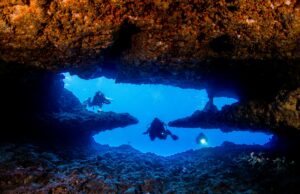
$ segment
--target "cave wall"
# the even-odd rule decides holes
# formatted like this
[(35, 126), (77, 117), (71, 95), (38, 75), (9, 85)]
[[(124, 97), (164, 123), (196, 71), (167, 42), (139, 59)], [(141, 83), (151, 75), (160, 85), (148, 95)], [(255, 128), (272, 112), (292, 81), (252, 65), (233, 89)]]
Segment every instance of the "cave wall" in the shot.
[(22, 142), (27, 141), (41, 143), (57, 144), (82, 145), (93, 143), (92, 136), (101, 131), (114, 129), (118, 127), (122, 127), (139, 122), (134, 117), (126, 113), (122, 113), (106, 112), (96, 113), (88, 111), (72, 93), (64, 88), (63, 80), (64, 76), (60, 74), (56, 74), (48, 71), (12, 63), (8, 63), (1, 61), (0, 80), (1, 93), (0, 98), (1, 105), (0, 116), (0, 141), (17, 142)]
[[(140, 1), (98, 0), (1, 0), (0, 5), (0, 59), (6, 63), (11, 63), (12, 68), (23, 68), (24, 80), (35, 78), (29, 75), (32, 67), (44, 73), (69, 71), (87, 79), (103, 75), (116, 78), (117, 82), (170, 84), (182, 87), (206, 89), (210, 96), (229, 96), (238, 97), (243, 108), (251, 102), (261, 105), (261, 110), (265, 109), (265, 105), (271, 104), (282, 91), (295, 91), (300, 85), (300, 0), (264, 0), (252, 1), (242, 0), (238, 1), (230, 0), (207, 1), (201, 0), (174, 1), (168, 0), (144, 0)], [(39, 87), (44, 84), (43, 77), (30, 88), (15, 91), (9, 87), (7, 91), (17, 98), (10, 104), (19, 103), (16, 107), (22, 110), (56, 108), (56, 106), (45, 107), (43, 97), (36, 99), (36, 96), (52, 96), (56, 91), (51, 91), (51, 85), (46, 88), (41, 88), (42, 93), (37, 93)], [(9, 94), (2, 102), (11, 101)], [(254, 114), (250, 110), (240, 114)], [(284, 110), (280, 110), (280, 115), (285, 115)], [(19, 67), (12, 67), (17, 63), (22, 65)], [(23, 97), (23, 101), (19, 101), (17, 96)], [(21, 95), (27, 91), (28, 96)]]
[[(180, 1), (160, 0), (156, 1), (148, 0), (139, 1), (99, 0), (64, 1), (52, 0), (3, 0), (0, 4), (0, 59), (9, 62), (16, 62), (51, 70), (68, 70), (86, 78), (102, 75), (113, 76), (119, 82), (146, 83), (161, 83), (193, 88), (208, 88), (213, 95), (221, 95), (228, 90), (227, 95), (237, 96), (241, 99), (274, 97), (279, 89), (294, 89), (299, 86), (300, 30), (300, 4), (298, 0), (243, 1), (231, 1), (227, 0), (209, 1), (196, 0)], [(111, 69), (109, 75), (105, 69)]]
[[(119, 55), (126, 51), (121, 58), (129, 65), (139, 65), (143, 62), (151, 61), (159, 64), (161, 68), (167, 68), (179, 62), (189, 62), (205, 59), (211, 57), (224, 57), (232, 59), (265, 59), (286, 57), (290, 59), (299, 58), (299, 40), (300, 26), (299, 13), (300, 3), (295, 0), (245, 1), (231, 1), (227, 0), (209, 1), (196, 0), (182, 1), (157, 1), (145, 0), (141, 1), (97, 0), (92, 1), (86, 0), (76, 1), (40, 0), (3, 0), (0, 5), (1, 9), (0, 28), (1, 59), (8, 61), (16, 61), (51, 69), (80, 65), (95, 62), (99, 63), (99, 59), (106, 49), (114, 45), (117, 41), (122, 42), (121, 50), (113, 50)], [(124, 27), (126, 32), (132, 30), (131, 37), (124, 36)], [(131, 38), (131, 40), (120, 40), (120, 38)], [(183, 68), (179, 66), (172, 68)], [(131, 25), (126, 27), (126, 23)], [(192, 63), (187, 66), (192, 67)]]
[(300, 115), (300, 89), (292, 91), (281, 91), (280, 93), (271, 103), (267, 102), (261, 102), (253, 101), (238, 103), (228, 106), (224, 106), (221, 111), (210, 110), (196, 111), (191, 116), (175, 120), (170, 122), (169, 126), (175, 127), (196, 128), (214, 129), (219, 128), (225, 132), (246, 130), (247, 131), (261, 131), (270, 133), (283, 134), (293, 136), (299, 136), (300, 125), (299, 121)]

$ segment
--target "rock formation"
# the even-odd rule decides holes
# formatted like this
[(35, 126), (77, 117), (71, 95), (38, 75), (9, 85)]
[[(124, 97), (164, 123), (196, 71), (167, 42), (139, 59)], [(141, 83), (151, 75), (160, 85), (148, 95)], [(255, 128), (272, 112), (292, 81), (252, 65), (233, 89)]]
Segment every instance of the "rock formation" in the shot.
[[(57, 0), (0, 0), (0, 7), (0, 157), (0, 193), (151, 193), (299, 193), (299, 160), (293, 160), (299, 158), (300, 100), (300, 0), (213, 0)], [(83, 146), (91, 145), (91, 136), (97, 132), (133, 124), (138, 120), (127, 114), (119, 114), (111, 112), (97, 114), (85, 110), (74, 95), (64, 89), (60, 73), (67, 71), (87, 79), (99, 76), (110, 76), (118, 82), (171, 84), (175, 86), (208, 90), (210, 99), (217, 96), (237, 96), (240, 102), (217, 111), (211, 100), (204, 112), (197, 111), (190, 117), (171, 122), (171, 126), (186, 127), (222, 128), (224, 130), (261, 130), (280, 134), (267, 146), (239, 146), (226, 142), (224, 146), (183, 153), (166, 158), (156, 156), (152, 154), (142, 154), (128, 146), (113, 148), (100, 146), (91, 151)], [(31, 144), (22, 144), (23, 140)]]
[(119, 127), (122, 127), (139, 122), (133, 117), (127, 113), (121, 114), (110, 112), (93, 113), (87, 110), (72, 93), (64, 89), (63, 76), (32, 68), (25, 68), (17, 64), (9, 64), (1, 62), (1, 70), (0, 84), (2, 89), (0, 99), (2, 103), (1, 110), (0, 126), (1, 141), (21, 141), (25, 140), (36, 141), (45, 143), (47, 141), (58, 144), (83, 144), (90, 143), (93, 135), (100, 131), (107, 130)]
[(4, 146), (0, 146), (0, 193), (105, 193), (158, 193), (214, 193), (218, 194), (243, 193), (298, 193), (299, 165), (295, 160), (278, 155), (269, 154), (266, 148), (259, 146), (238, 146), (227, 142), (223, 147), (210, 148), (194, 151), (190, 151), (165, 158), (150, 153), (146, 154), (141, 153), (128, 146), (113, 148), (98, 146), (92, 154), (85, 150), (73, 148), (71, 156), (66, 156), (66, 152), (60, 148), (58, 151), (46, 150), (30, 145), (17, 145), (11, 144)]
[(246, 103), (236, 103), (232, 105), (223, 107), (221, 111), (195, 111), (192, 116), (170, 122), (168, 126), (179, 127), (183, 127), (192, 128), (196, 127), (207, 128), (220, 128), (225, 131), (242, 130), (251, 130), (255, 131), (258, 130), (281, 133), (292, 133), (300, 130), (300, 89), (298, 88), (297, 90), (288, 92), (286, 91), (280, 93), (272, 103), (251, 101)]
[(204, 60), (210, 57), (223, 57), (231, 59), (262, 59), (285, 58), (292, 59), (299, 58), (300, 50), (298, 42), (300, 30), (300, 8), (298, 0), (277, 0), (249, 2), (245, 0), (239, 1), (220, 0), (216, 1), (191, 0), (187, 1), (155, 0), (143, 0), (138, 2), (129, 0), (122, 1), (116, 0), (96, 0), (92, 1), (86, 0), (77, 1), (71, 0), (62, 1), (58, 0), (2, 0), (0, 6), (0, 35), (1, 53), (0, 58), (6, 61), (15, 61), (51, 69), (74, 67), (81, 65), (87, 65), (100, 62), (99, 58), (108, 56), (121, 57), (128, 65), (139, 66), (145, 63), (155, 63), (160, 70), (178, 70), (184, 68), (175, 64), (186, 64), (186, 69), (193, 68), (194, 62)]
[[(213, 96), (236, 96), (245, 104), (253, 102), (260, 107), (275, 103), (271, 101), (282, 91), (293, 91), (300, 87), (300, 4), (298, 0), (276, 0), (242, 1), (222, 0), (215, 1), (193, 0), (184, 1), (158, 0), (126, 1), (112, 0), (2, 0), (0, 4), (0, 59), (5, 62), (20, 63), (28, 68), (32, 67), (59, 72), (67, 70), (86, 78), (102, 75), (115, 77), (118, 82), (145, 83), (160, 83), (192, 88), (205, 88)], [(279, 111), (281, 116), (286, 114)]]
[[(113, 69), (117, 68), (117, 80), (123, 82), (146, 82), (165, 83), (189, 87), (221, 86), (230, 89), (243, 90), (248, 91), (266, 78), (267, 83), (278, 83), (273, 81), (284, 77), (283, 83), (299, 84), (299, 76), (292, 72), (299, 72), (298, 63), (300, 50), (299, 46), (300, 20), (299, 2), (295, 0), (261, 1), (256, 2), (240, 1), (175, 1), (112, 1), (108, 0), (84, 1), (60, 1), (56, 0), (42, 1), (33, 0), (27, 1), (20, 1), (6, 0), (1, 2), (0, 33), (0, 58), (6, 62), (13, 61), (42, 68), (59, 70), (66, 69), (74, 71), (83, 76), (91, 76), (95, 73), (95, 69), (109, 68)], [(294, 76), (289, 78), (291, 71)], [(237, 86), (237, 81), (243, 86)], [(247, 97), (248, 93), (241, 97)]]

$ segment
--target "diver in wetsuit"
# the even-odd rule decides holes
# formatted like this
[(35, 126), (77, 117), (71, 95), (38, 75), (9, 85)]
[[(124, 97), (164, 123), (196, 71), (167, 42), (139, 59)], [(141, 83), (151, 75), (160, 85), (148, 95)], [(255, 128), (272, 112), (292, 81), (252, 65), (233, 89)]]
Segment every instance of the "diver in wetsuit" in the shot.
[(90, 98), (89, 98), (83, 102), (83, 105), (87, 106), (92, 107), (98, 106), (99, 108), (98, 112), (99, 111), (101, 111), (101, 109), (104, 103), (105, 104), (110, 104), (111, 102), (109, 98), (105, 97), (106, 96), (102, 93), (103, 92), (97, 91), (92, 99)]
[(149, 134), (151, 141), (155, 140), (155, 138), (163, 139), (164, 140), (166, 139), (169, 134), (173, 140), (177, 140), (178, 138), (179, 137), (171, 133), (172, 132), (166, 129), (165, 128), (166, 125), (160, 120), (158, 118), (154, 118), (154, 119), (151, 124), (147, 131), (142, 134)]

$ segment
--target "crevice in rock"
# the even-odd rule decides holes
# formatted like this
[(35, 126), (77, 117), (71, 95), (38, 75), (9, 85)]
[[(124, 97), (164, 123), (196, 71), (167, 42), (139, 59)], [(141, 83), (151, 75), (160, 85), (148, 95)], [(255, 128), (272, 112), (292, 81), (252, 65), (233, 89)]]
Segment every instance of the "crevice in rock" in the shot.
[(238, 7), (234, 5), (229, 5), (228, 4), (227, 9), (232, 12), (238, 11)]
[(235, 47), (230, 36), (226, 34), (224, 35), (220, 35), (222, 36), (217, 37), (210, 41), (210, 46), (213, 51), (218, 53), (225, 52), (229, 53), (233, 51), (235, 48)]
[(118, 31), (113, 35), (114, 37), (114, 43), (109, 47), (102, 52), (103, 60), (103, 66), (101, 66), (105, 69), (117, 71), (117, 66), (120, 65), (121, 61), (122, 54), (126, 51), (130, 49), (131, 49), (131, 42), (132, 36), (140, 32), (140, 28), (139, 28), (135, 25), (131, 23), (127, 20), (125, 20), (120, 26)]

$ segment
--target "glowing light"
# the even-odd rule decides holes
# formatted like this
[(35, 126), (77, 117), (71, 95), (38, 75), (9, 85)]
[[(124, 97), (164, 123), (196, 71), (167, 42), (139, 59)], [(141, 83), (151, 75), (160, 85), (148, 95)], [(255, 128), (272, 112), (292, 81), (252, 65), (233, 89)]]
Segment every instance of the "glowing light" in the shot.
[(202, 145), (206, 145), (207, 143), (206, 139), (202, 138), (201, 140), (200, 138), (200, 142)]

